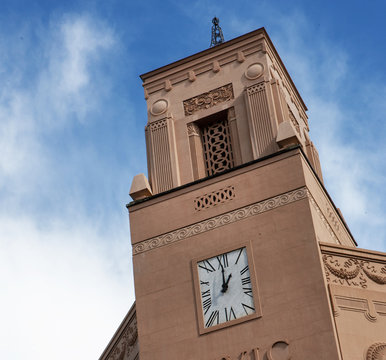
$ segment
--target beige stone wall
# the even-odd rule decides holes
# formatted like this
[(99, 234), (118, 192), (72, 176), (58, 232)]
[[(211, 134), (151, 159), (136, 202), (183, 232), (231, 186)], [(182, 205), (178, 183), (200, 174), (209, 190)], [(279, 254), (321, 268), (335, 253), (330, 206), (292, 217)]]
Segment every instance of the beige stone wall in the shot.
[[(325, 284), (310, 197), (304, 172), (304, 159), (299, 150), (293, 150), (234, 171), (149, 200), (130, 207), (131, 224), (139, 339), (142, 360), (153, 359), (156, 353), (158, 359), (220, 359), (227, 356), (231, 359), (239, 359), (245, 351), (245, 359), (256, 359), (258, 354), (262, 358), (272, 352), (272, 359), (286, 359), (289, 353), (294, 359), (316, 358), (321, 359), (340, 359), (330, 302)], [(261, 305), (262, 317), (199, 336), (195, 294), (192, 271), (192, 259), (227, 248), (237, 243), (246, 241), (251, 244), (258, 287), (258, 298)], [(196, 204), (225, 189), (232, 189), (232, 195), (221, 203), (208, 203), (204, 208)]]

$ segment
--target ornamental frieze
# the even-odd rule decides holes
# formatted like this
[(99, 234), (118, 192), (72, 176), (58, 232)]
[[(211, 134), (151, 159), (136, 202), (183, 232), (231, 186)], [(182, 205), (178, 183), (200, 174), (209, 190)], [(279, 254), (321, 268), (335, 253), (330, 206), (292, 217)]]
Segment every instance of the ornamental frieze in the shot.
[(347, 257), (323, 254), (323, 257), (326, 279), (328, 283), (342, 285), (358, 287), (365, 289), (371, 288), (375, 289), (379, 289), (380, 286), (386, 285), (386, 264), (379, 263), (368, 260), (361, 259), (353, 257)]
[(176, 230), (145, 240), (133, 245), (133, 255), (135, 255), (182, 240), (193, 236), (199, 234), (251, 217), (290, 203), (304, 199), (310, 196), (306, 186), (298, 189), (249, 205), (223, 214), (218, 216), (212, 217), (200, 222), (180, 228)]
[(234, 95), (233, 88), (232, 84), (228, 84), (221, 87), (214, 89), (210, 91), (184, 101), (183, 100), (184, 111), (186, 116), (191, 115), (198, 111), (203, 109), (207, 109), (216, 105), (220, 103), (228, 101), (234, 99)]

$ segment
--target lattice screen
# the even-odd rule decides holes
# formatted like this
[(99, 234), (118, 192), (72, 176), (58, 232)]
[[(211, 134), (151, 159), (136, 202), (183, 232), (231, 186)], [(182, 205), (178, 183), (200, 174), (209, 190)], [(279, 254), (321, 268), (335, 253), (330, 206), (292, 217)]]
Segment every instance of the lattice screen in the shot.
[(202, 129), (202, 135), (204, 151), (205, 164), (207, 175), (211, 175), (219, 173), (234, 166), (231, 144), (230, 133), (227, 119), (224, 119), (208, 125)]

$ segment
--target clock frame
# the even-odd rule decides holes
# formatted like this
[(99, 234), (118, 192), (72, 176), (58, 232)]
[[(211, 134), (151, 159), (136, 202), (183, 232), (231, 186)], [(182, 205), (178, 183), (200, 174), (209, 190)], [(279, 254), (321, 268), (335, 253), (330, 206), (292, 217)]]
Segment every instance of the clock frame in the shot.
[[(201, 256), (192, 260), (192, 267), (197, 319), (198, 321), (199, 334), (203, 334), (257, 318), (261, 316), (261, 310), (254, 264), (251, 245), (249, 241), (247, 242), (237, 243), (232, 246), (216, 250)], [(242, 248), (245, 249), (246, 256), (249, 273), (248, 282), (247, 286), (251, 288), (254, 307), (254, 312), (235, 318), (235, 313), (231, 314), (232, 305), (231, 302), (228, 314), (226, 308), (222, 309), (226, 312), (221, 316), (226, 316), (226, 320), (222, 322), (218, 320), (216, 324), (212, 321), (207, 327), (208, 321), (206, 313), (209, 310), (205, 306), (209, 300), (212, 304), (213, 298), (213, 294), (208, 299), (208, 295), (202, 296), (203, 292), (200, 283), (199, 263), (202, 272), (203, 261), (208, 260), (213, 262), (213, 258), (219, 257), (233, 252)], [(215, 276), (217, 282), (223, 268), (220, 261), (216, 259), (218, 261), (212, 264), (215, 268), (213, 271), (213, 282)], [(220, 281), (226, 288), (225, 293), (230, 285), (237, 286), (229, 282), (231, 273), (227, 273), (225, 279)], [(235, 281), (246, 281), (235, 273), (233, 275)], [(235, 291), (243, 291), (241, 283)], [(224, 290), (224, 286), (220, 291), (217, 286), (217, 292)], [(244, 296), (241, 292), (239, 296)], [(250, 312), (247, 306), (247, 311)]]

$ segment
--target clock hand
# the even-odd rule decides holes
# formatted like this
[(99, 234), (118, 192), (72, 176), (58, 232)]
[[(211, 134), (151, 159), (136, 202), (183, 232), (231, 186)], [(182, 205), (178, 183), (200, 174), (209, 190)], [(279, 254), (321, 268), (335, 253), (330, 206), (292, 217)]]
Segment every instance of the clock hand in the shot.
[(228, 284), (230, 279), (232, 276), (232, 275), (231, 273), (228, 277), (227, 281), (223, 283), (221, 292), (225, 293), (226, 292), (228, 288)]
[(222, 277), (223, 281), (222, 286), (223, 288), (226, 283), (225, 280), (225, 272), (223, 268), (222, 269)]
[(228, 277), (227, 281), (226, 281), (225, 285), (228, 286), (228, 283), (230, 279), (232, 276), (232, 275), (231, 273)]
[(225, 273), (223, 265), (222, 266), (221, 262), (218, 263), (220, 264), (222, 271), (221, 269), (222, 273), (222, 278), (223, 282), (222, 287), (224, 287), (225, 283)]

